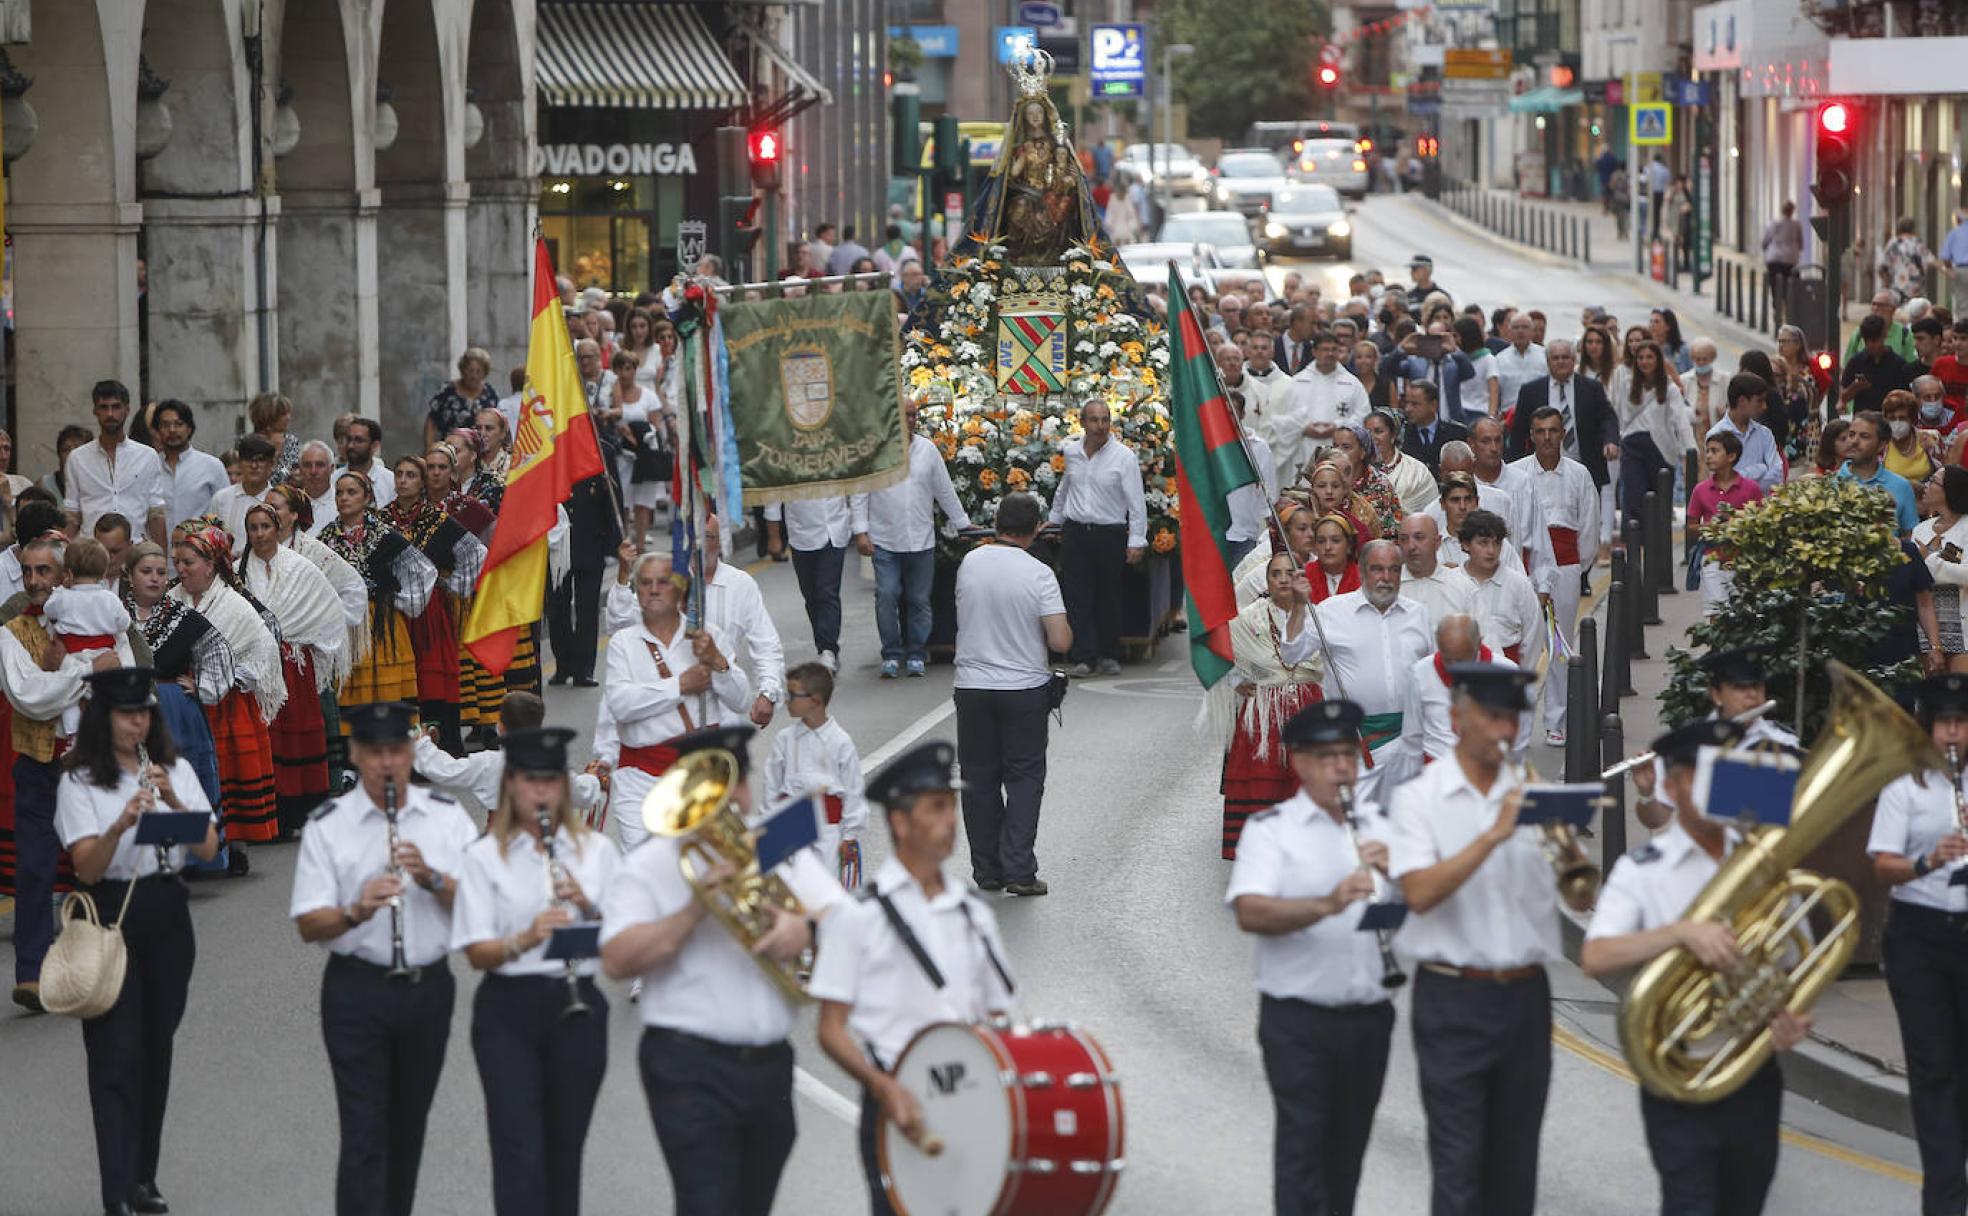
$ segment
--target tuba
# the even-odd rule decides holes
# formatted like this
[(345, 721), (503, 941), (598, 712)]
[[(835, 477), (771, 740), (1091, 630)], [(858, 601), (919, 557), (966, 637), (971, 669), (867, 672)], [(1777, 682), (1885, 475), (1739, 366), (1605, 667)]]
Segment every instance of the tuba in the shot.
[[(738, 781), (736, 759), (726, 750), (704, 750), (683, 756), (664, 774), (642, 802), (642, 821), (649, 832), (678, 841), (681, 873), (714, 918), (730, 932), (790, 1000), (798, 1002), (808, 999), (796, 969), (751, 951), (774, 923), (769, 909), (775, 906), (794, 916), (805, 915), (790, 887), (777, 874), (758, 872), (752, 832), (729, 794)], [(721, 862), (730, 862), (737, 872), (722, 883), (706, 886), (701, 876)]]
[[(1848, 884), (1793, 867), (1901, 774), (1942, 767), (1943, 759), (1924, 730), (1872, 684), (1840, 662), (1827, 663), (1833, 689), (1830, 715), (1799, 776), (1788, 828), (1751, 830), (1686, 911), (1687, 919), (1726, 922), (1733, 928), (1743, 960), (1727, 972), (1711, 971), (1678, 946), (1655, 958), (1635, 976), (1622, 1002), (1618, 1025), (1625, 1057), (1641, 1081), (1657, 1095), (1687, 1103), (1712, 1103), (1736, 1091), (1764, 1066), (1772, 1051), (1769, 1019), (1779, 1011), (1806, 1012), (1847, 964), (1858, 943), (1859, 900)], [(1832, 924), (1825, 936), (1812, 941), (1807, 918), (1821, 908)]]

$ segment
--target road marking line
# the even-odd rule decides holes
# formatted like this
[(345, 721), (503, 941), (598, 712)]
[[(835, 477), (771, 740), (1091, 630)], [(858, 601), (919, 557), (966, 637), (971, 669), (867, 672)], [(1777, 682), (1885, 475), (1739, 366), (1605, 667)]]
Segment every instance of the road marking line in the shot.
[(861, 758), (863, 772), (871, 772), (880, 767), (931, 730), (954, 712), (954, 700), (948, 700), (926, 712), (898, 734), (875, 750)]
[[(1923, 1178), (1920, 1172), (1791, 1128), (1782, 1128), (1779, 1135), (1784, 1142), (1839, 1162), (1914, 1186), (1919, 1186)], [(1554, 1044), (1628, 1082), (1637, 1084), (1637, 1078), (1622, 1058), (1554, 1023), (1551, 1035)]]
[(851, 1126), (858, 1125), (860, 1114), (859, 1105), (833, 1089), (815, 1075), (800, 1067), (794, 1067), (794, 1088), (825, 1111)]

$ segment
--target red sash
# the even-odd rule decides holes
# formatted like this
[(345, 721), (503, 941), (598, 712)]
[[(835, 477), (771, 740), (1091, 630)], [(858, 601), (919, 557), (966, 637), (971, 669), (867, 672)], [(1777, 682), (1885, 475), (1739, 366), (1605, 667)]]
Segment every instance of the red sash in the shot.
[(60, 641), (64, 648), (65, 653), (74, 654), (91, 650), (114, 649), (117, 639), (112, 635), (85, 635), (55, 634), (56, 638)]
[(1505, 646), (1503, 650), (1504, 655), (1511, 660), (1513, 664), (1521, 665), (1522, 657), (1522, 643)]
[[(1438, 678), (1445, 687), (1451, 686), (1451, 680), (1439, 649), (1432, 657), (1433, 668)], [(1479, 661), (1486, 663), (1493, 661), (1493, 652), (1486, 646), (1479, 645)], [(1423, 760), (1424, 766), (1433, 762), (1434, 756), (1424, 753)]]
[(844, 801), (842, 796), (832, 793), (824, 795), (824, 810), (826, 822), (833, 826), (838, 826), (842, 821)]
[(652, 776), (662, 776), (676, 761), (679, 754), (675, 747), (660, 744), (641, 747), (622, 746), (619, 750), (618, 767), (638, 769)]
[(1579, 547), (1578, 532), (1574, 529), (1550, 526), (1548, 530), (1554, 554), (1555, 562), (1559, 567), (1580, 565), (1581, 557)]

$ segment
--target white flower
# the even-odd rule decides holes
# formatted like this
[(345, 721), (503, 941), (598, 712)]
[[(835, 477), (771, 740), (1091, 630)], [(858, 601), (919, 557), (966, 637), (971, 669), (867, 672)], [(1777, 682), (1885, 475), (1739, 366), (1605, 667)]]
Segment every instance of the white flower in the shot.
[(977, 446), (960, 446), (957, 451), (956, 458), (959, 462), (976, 465), (982, 465), (985, 461), (981, 451)]
[(1088, 284), (1083, 283), (1072, 286), (1070, 293), (1073, 298), (1083, 302), (1092, 298), (1094, 294), (1094, 288)]
[(1097, 352), (1100, 357), (1110, 359), (1119, 354), (1120, 349), (1117, 343), (1109, 340), (1100, 345)]
[(955, 349), (956, 354), (960, 359), (969, 360), (975, 360), (981, 358), (984, 353), (982, 348), (976, 343), (968, 339), (959, 342)]
[(1076, 344), (1074, 348), (1076, 353), (1087, 354), (1091, 354), (1096, 351), (1096, 347), (1093, 342), (1086, 340), (1082, 340)]

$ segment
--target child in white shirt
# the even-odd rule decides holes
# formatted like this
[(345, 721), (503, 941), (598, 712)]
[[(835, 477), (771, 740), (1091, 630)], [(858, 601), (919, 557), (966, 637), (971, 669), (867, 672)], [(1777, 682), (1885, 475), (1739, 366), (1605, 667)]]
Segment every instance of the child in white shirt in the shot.
[[(64, 561), (69, 583), (52, 591), (43, 608), (43, 627), (69, 653), (91, 659), (104, 651), (115, 651), (117, 640), (128, 630), (132, 618), (112, 588), (106, 582), (109, 560), (106, 548), (93, 538), (80, 538), (66, 545)], [(73, 736), (80, 725), (81, 705), (63, 710), (61, 730), (65, 736)]]
[(823, 857), (837, 860), (843, 885), (851, 889), (860, 884), (860, 839), (869, 818), (858, 750), (843, 727), (827, 713), (835, 683), (832, 673), (818, 663), (806, 663), (785, 672), (786, 711), (794, 720), (775, 737), (763, 770), (763, 805), (768, 808), (811, 792), (823, 797), (824, 813), (818, 844)]
[[(506, 758), (501, 747), (457, 757), (441, 749), (436, 742), (437, 727), (427, 725), (414, 744), (413, 770), (436, 787), (456, 797), (469, 810), (475, 808), (487, 818), (497, 807)], [(536, 694), (517, 690), (506, 693), (501, 703), (499, 735), (540, 727), (544, 722), (544, 704)], [(584, 771), (570, 773), (570, 798), (573, 809), (591, 813), (604, 800), (603, 765), (592, 761)]]

